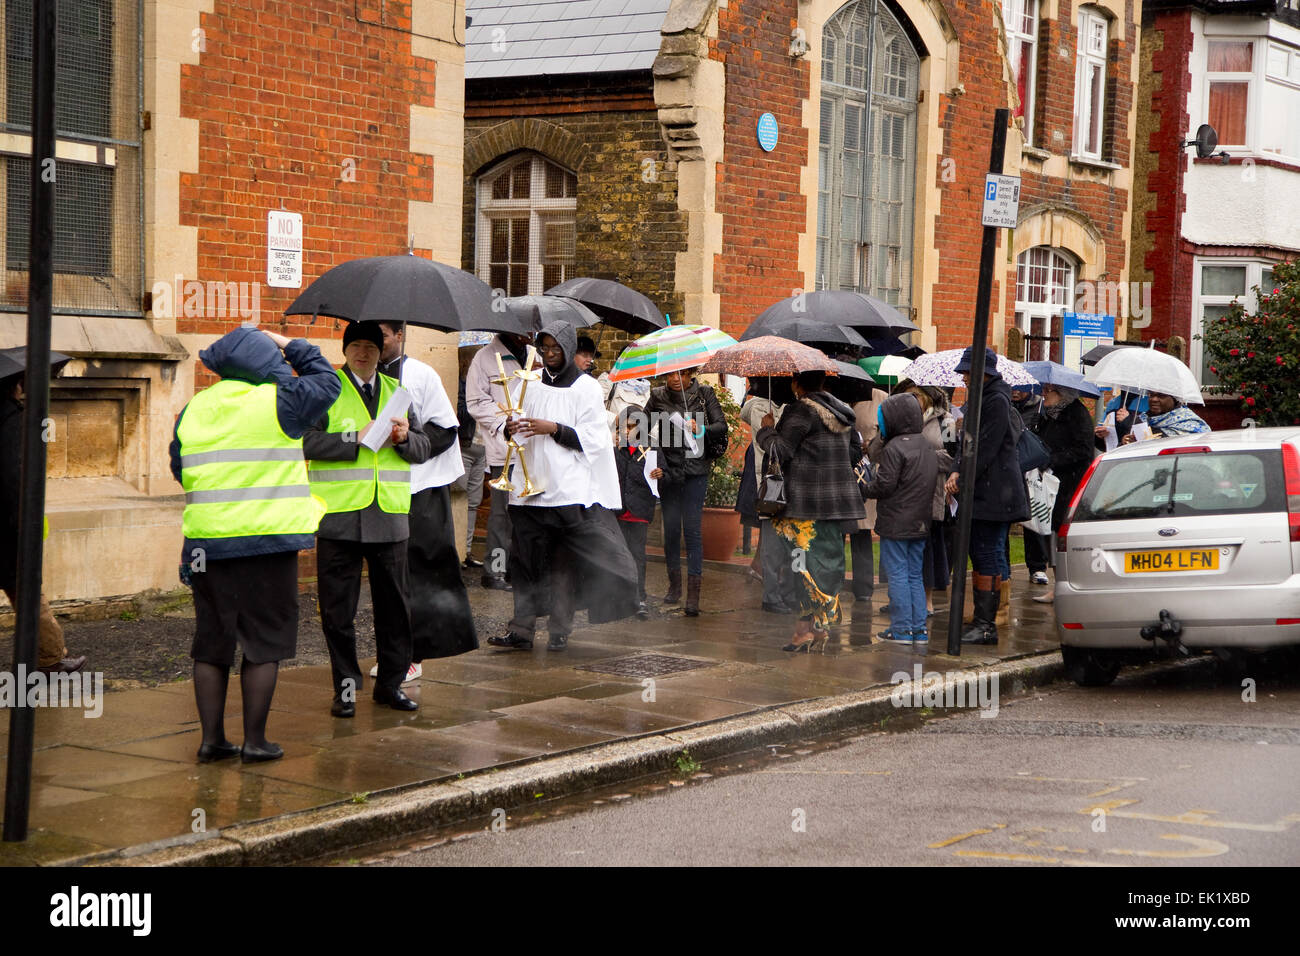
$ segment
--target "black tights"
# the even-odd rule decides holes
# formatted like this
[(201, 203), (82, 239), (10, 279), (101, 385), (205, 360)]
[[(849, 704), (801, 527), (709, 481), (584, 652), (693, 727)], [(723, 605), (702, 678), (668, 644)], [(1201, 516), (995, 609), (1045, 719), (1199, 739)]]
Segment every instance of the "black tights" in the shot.
[[(265, 747), (267, 743), (265, 735), (266, 723), (278, 675), (278, 662), (252, 663), (245, 658), (242, 663), (240, 674), (243, 708), (244, 742), (254, 747)], [(202, 743), (210, 745), (228, 745), (224, 727), (224, 714), (230, 671), (226, 668), (195, 660), (194, 665), (195, 696), (202, 729)]]

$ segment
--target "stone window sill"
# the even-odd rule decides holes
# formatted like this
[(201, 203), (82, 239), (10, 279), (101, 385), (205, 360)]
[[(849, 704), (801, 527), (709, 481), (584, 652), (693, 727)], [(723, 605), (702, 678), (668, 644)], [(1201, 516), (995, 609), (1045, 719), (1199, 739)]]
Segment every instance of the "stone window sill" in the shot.
[(1090, 158), (1077, 155), (1071, 155), (1069, 159), (1070, 165), (1075, 166), (1110, 171), (1118, 170), (1124, 168), (1120, 165), (1115, 163)]
[(1022, 156), (1031, 158), (1040, 162), (1045, 162), (1053, 156), (1050, 151), (1027, 145), (1022, 146)]

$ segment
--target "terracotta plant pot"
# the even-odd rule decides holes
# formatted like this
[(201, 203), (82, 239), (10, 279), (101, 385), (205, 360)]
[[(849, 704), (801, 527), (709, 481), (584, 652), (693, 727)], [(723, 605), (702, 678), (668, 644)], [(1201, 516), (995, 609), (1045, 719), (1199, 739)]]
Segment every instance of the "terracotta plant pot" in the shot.
[(728, 561), (733, 556), (739, 543), (741, 530), (739, 513), (730, 508), (718, 508), (704, 507), (702, 521), (703, 555), (705, 559), (717, 561)]

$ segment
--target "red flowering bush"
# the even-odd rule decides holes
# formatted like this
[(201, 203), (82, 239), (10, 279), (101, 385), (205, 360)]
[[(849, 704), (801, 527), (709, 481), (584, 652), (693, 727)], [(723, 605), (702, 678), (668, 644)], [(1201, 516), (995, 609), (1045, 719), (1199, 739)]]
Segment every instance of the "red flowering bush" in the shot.
[(1223, 317), (1207, 323), (1200, 338), (1224, 391), (1239, 395), (1243, 410), (1263, 426), (1290, 424), (1300, 419), (1300, 388), (1295, 387), (1300, 375), (1300, 332), (1295, 328), (1300, 322), (1300, 261), (1276, 265), (1273, 272), (1273, 288), (1258, 290), (1259, 309), (1254, 315), (1247, 313), (1240, 303), (1234, 303)]

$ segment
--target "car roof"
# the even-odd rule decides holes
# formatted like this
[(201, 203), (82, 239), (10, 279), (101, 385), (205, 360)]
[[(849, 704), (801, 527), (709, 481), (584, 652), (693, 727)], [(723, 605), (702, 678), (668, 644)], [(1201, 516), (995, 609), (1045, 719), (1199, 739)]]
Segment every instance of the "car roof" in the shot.
[(1148, 457), (1170, 447), (1207, 447), (1212, 451), (1237, 451), (1257, 449), (1278, 449), (1283, 443), (1300, 444), (1300, 427), (1270, 427), (1266, 428), (1248, 428), (1169, 437), (1122, 445), (1104, 455), (1107, 460)]

